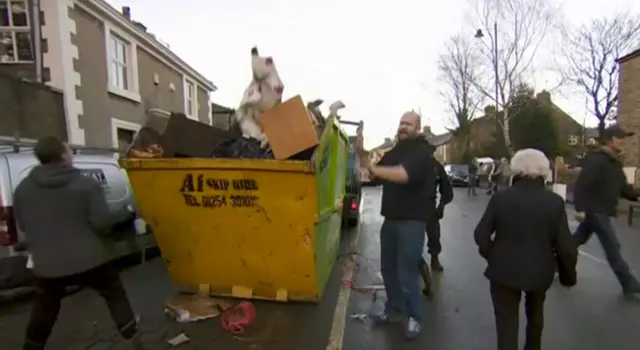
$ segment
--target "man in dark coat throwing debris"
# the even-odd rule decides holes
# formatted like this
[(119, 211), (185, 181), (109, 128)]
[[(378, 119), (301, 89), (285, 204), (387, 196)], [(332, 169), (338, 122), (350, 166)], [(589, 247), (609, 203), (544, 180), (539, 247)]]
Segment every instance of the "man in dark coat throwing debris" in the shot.
[(433, 147), (420, 137), (421, 125), (420, 116), (413, 112), (407, 112), (401, 118), (397, 133), (398, 143), (382, 157), (378, 165), (372, 165), (362, 144), (361, 129), (356, 147), (362, 165), (367, 168), (371, 175), (383, 184), (381, 215), (385, 218), (381, 230), (381, 271), (387, 295), (387, 300), (384, 313), (372, 317), (375, 324), (384, 324), (400, 321), (404, 315), (408, 316), (406, 339), (415, 339), (420, 333), (422, 317), (421, 312), (422, 295), (419, 283), (419, 272), (417, 267), (422, 257), (427, 216), (433, 203), (432, 193), (435, 182), (435, 172), (433, 162)]

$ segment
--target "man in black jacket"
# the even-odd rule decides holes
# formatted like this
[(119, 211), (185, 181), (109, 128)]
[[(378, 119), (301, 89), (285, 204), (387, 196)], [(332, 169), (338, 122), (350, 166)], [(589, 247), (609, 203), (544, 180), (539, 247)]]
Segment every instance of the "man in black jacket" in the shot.
[(620, 197), (637, 202), (638, 197), (631, 185), (627, 183), (622, 164), (618, 157), (623, 139), (634, 134), (621, 129), (618, 125), (614, 125), (604, 130), (599, 140), (599, 148), (591, 152), (583, 159), (581, 171), (576, 183), (574, 198), (575, 209), (583, 218), (574, 235), (575, 244), (581, 245), (587, 242), (594, 232), (598, 238), (605, 253), (606, 258), (615, 274), (625, 295), (640, 293), (640, 283), (631, 272), (621, 253), (620, 244), (609, 218), (617, 216), (616, 206)]
[(477, 196), (476, 189), (478, 167), (475, 159), (473, 159), (468, 165), (468, 181), (467, 185), (468, 189), (468, 194), (469, 196), (474, 195), (472, 196)]
[[(103, 242), (112, 225), (132, 217), (132, 213), (124, 208), (122, 213), (112, 214), (109, 210), (101, 185), (91, 177), (85, 176), (76, 168), (72, 167), (72, 153), (68, 145), (53, 137), (45, 137), (36, 144), (34, 152), (40, 162), (17, 187), (14, 194), (14, 213), (19, 227), (26, 235), (26, 242), (33, 261), (33, 269), (40, 292), (35, 300), (26, 334), (24, 350), (43, 350), (59, 314), (62, 299), (65, 295), (66, 287), (76, 285), (92, 287), (104, 298), (121, 335), (133, 343), (137, 342), (137, 321), (119, 277), (118, 272), (106, 263), (109, 258)], [(141, 349), (135, 344), (133, 349)]]
[[(435, 271), (443, 272), (443, 267), (439, 259), (439, 255), (442, 251), (441, 238), (441, 233), (440, 220), (443, 219), (445, 206), (453, 200), (453, 189), (443, 166), (434, 157), (433, 162), (435, 169), (436, 182), (432, 194), (432, 211), (428, 214), (427, 223), (427, 246), (431, 259), (431, 268)], [(439, 195), (439, 200), (437, 199), (436, 188)], [(435, 215), (431, 214), (435, 211)]]
[(384, 314), (372, 316), (373, 321), (378, 324), (400, 321), (403, 315), (409, 316), (405, 335), (407, 339), (415, 339), (420, 333), (422, 317), (421, 307), (422, 297), (419, 281), (418, 265), (422, 257), (427, 217), (433, 202), (432, 195), (435, 182), (435, 173), (433, 163), (433, 147), (419, 135), (421, 128), (420, 116), (412, 111), (402, 115), (397, 133), (398, 141), (394, 147), (383, 156), (378, 165), (372, 165), (363, 148), (361, 138), (356, 147), (362, 163), (369, 171), (371, 175), (382, 182), (383, 186), (381, 209), (381, 215), (385, 218), (381, 230), (381, 271), (387, 295), (387, 299)]

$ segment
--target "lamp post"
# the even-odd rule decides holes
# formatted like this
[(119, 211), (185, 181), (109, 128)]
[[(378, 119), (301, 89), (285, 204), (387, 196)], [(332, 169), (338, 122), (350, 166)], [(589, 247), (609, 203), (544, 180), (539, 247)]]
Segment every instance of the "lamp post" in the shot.
[[(493, 48), (493, 58), (492, 62), (494, 70), (495, 87), (496, 119), (498, 114), (499, 88), (499, 83), (498, 60), (498, 26), (497, 21), (494, 22), (493, 31), (494, 31), (493, 36), (492, 44)], [(482, 29), (478, 29), (474, 37), (481, 40), (484, 36)]]

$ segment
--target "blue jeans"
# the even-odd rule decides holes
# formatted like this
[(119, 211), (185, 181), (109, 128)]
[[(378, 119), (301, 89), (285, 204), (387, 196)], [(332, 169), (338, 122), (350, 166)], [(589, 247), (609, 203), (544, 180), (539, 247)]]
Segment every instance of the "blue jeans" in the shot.
[(425, 222), (409, 220), (395, 220), (385, 219), (381, 229), (381, 271), (387, 295), (387, 300), (384, 312), (389, 315), (406, 315), (420, 322), (422, 318), (421, 312), (422, 296), (419, 281), (419, 271), (417, 267), (422, 256), (425, 239)]
[(620, 283), (623, 289), (632, 285), (638, 283), (632, 274), (628, 265), (621, 254), (621, 246), (614, 229), (611, 224), (610, 219), (607, 215), (601, 214), (587, 214), (585, 219), (579, 225), (574, 236), (574, 240), (578, 246), (585, 244), (591, 237), (595, 233), (599, 240), (604, 251), (607, 260)]

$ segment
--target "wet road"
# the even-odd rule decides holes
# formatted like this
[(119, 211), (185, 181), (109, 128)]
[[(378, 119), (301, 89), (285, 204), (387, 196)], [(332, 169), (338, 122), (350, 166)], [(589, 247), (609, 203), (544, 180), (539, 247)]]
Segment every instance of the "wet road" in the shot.
[[(424, 305), (425, 320), (423, 326), (423, 334), (413, 343), (407, 343), (402, 339), (403, 331), (399, 326), (386, 329), (373, 328), (365, 322), (351, 319), (347, 323), (343, 350), (378, 350), (397, 349), (401, 343), (404, 349), (460, 350), (464, 349), (483, 350), (492, 350), (496, 348), (493, 311), (490, 300), (487, 281), (482, 274), (486, 265), (479, 256), (473, 238), (473, 230), (488, 202), (488, 196), (467, 197), (464, 189), (456, 189), (456, 198), (447, 208), (442, 224), (443, 253), (441, 257), (445, 270), (441, 276), (435, 275), (435, 297)], [(581, 251), (578, 268), (579, 277), (577, 287), (566, 289), (554, 283), (547, 296), (543, 349), (596, 350), (608, 349), (631, 350), (640, 348), (640, 301), (626, 299), (621, 296), (620, 289), (610, 269), (606, 264), (598, 242), (594, 237)], [(378, 283), (379, 266), (379, 229), (382, 221), (377, 214), (379, 210), (379, 201), (369, 200), (363, 208), (366, 219), (362, 228), (358, 246), (362, 263), (357, 275), (358, 284)], [(625, 256), (633, 269), (640, 272), (640, 231), (626, 227), (622, 220), (616, 220), (616, 226)], [(382, 300), (373, 303), (371, 295), (353, 292), (347, 314), (382, 310)], [(375, 197), (377, 189), (371, 189), (366, 193), (370, 198)], [(572, 220), (571, 224), (574, 228), (578, 224)], [(524, 325), (524, 314), (522, 310), (522, 325)], [(569, 210), (569, 218), (574, 217)]]
[[(258, 319), (242, 340), (236, 339), (221, 329), (219, 318), (188, 324), (179, 324), (163, 316), (163, 304), (175, 294), (161, 258), (123, 271), (123, 279), (135, 309), (141, 314), (144, 334), (154, 349), (166, 349), (166, 340), (184, 332), (192, 340), (178, 349), (332, 350), (341, 348), (328, 346), (329, 339), (346, 350), (428, 349), (435, 350), (495, 350), (493, 318), (486, 279), (482, 275), (484, 265), (473, 242), (472, 231), (489, 199), (484, 195), (468, 198), (462, 189), (456, 190), (456, 198), (448, 207), (442, 223), (444, 274), (435, 277), (435, 297), (425, 304), (424, 333), (413, 343), (404, 342), (401, 328), (375, 329), (365, 322), (349, 318), (349, 314), (376, 311), (381, 308), (381, 302), (372, 303), (372, 295), (341, 287), (341, 282), (350, 271), (343, 267), (355, 245), (349, 245), (349, 240), (358, 237), (356, 260), (358, 267), (355, 280), (358, 285), (377, 282), (379, 267), (380, 189), (366, 188), (362, 211), (363, 222), (357, 230), (345, 232), (341, 255), (321, 305), (257, 303)], [(570, 290), (554, 285), (548, 294), (544, 348), (569, 350), (638, 349), (640, 341), (640, 302), (623, 299), (612, 273), (605, 263), (597, 241), (593, 240), (585, 247), (580, 258), (578, 286)], [(54, 330), (48, 350), (97, 350), (120, 349), (122, 345), (101, 299), (91, 291), (83, 291), (65, 300), (60, 319)], [(0, 349), (20, 350), (30, 306), (26, 303), (0, 307)], [(640, 271), (640, 230), (627, 228), (621, 220), (616, 226), (627, 258), (633, 269)]]

